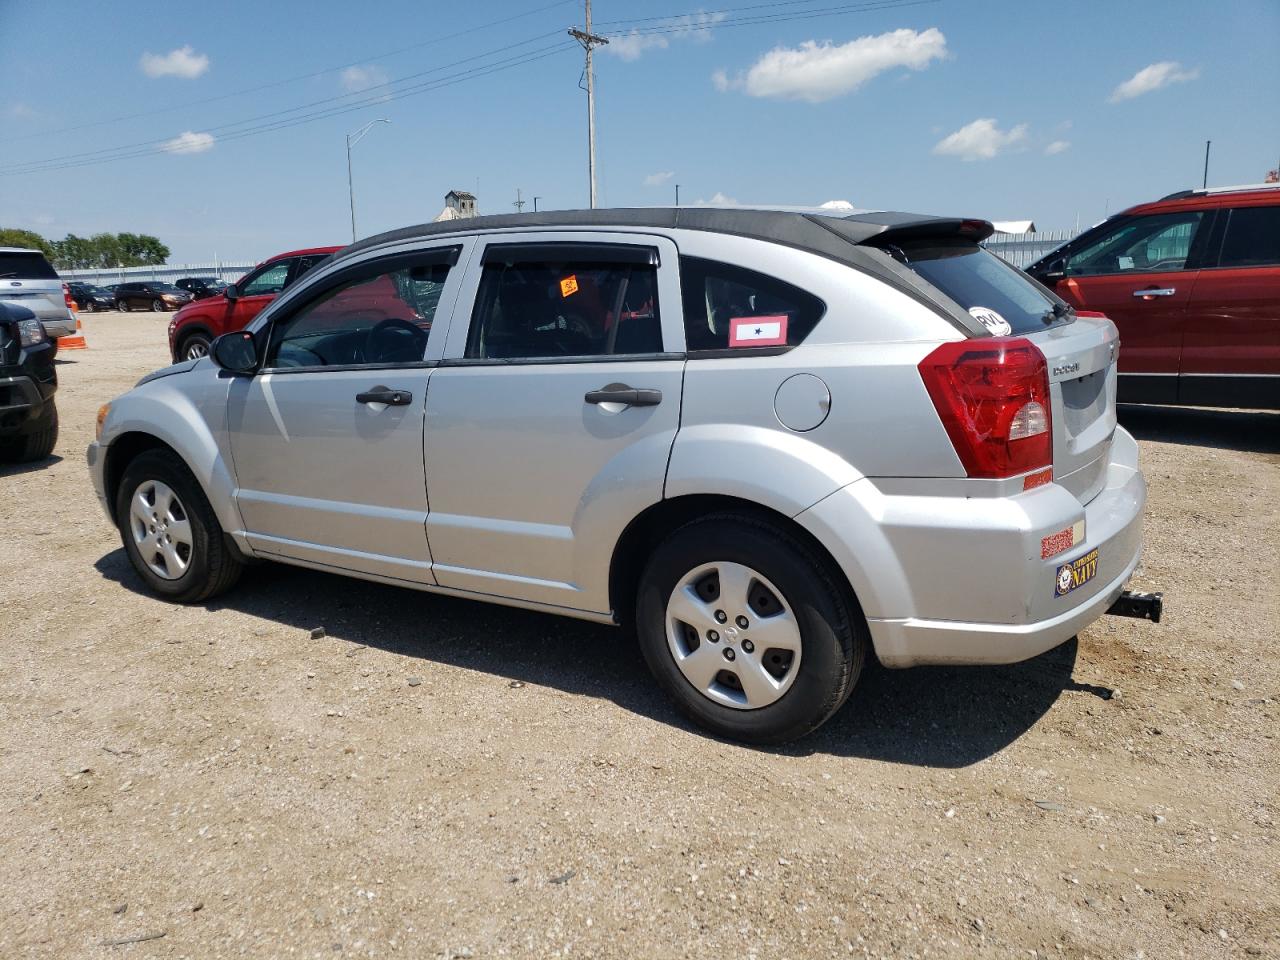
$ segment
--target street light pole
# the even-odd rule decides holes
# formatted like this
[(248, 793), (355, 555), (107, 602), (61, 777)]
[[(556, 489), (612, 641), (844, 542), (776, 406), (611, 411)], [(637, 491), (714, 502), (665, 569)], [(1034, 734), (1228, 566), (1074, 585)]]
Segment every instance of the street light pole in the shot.
[(378, 118), (368, 122), (354, 134), (350, 133), (346, 135), (347, 162), (348, 170), (349, 198), (352, 235), (352, 243), (356, 241), (356, 225), (354, 207), (354, 196), (351, 153), (352, 147), (362, 139), (376, 123), (392, 123), (388, 118)]

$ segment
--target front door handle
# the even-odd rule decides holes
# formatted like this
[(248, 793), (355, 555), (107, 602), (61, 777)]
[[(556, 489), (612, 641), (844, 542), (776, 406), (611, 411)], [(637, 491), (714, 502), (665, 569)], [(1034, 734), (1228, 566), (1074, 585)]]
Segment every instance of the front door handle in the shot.
[(1150, 298), (1171, 296), (1176, 293), (1176, 288), (1150, 288), (1137, 290), (1133, 291), (1133, 297), (1146, 299)]
[(387, 387), (379, 385), (370, 390), (356, 395), (356, 401), (363, 404), (376, 403), (394, 406), (409, 405), (412, 400), (412, 393), (402, 390), (393, 390)]
[(631, 406), (656, 406), (662, 401), (661, 390), (644, 388), (634, 388), (622, 383), (611, 383), (602, 388), (587, 392), (584, 398), (586, 403), (593, 404), (613, 403)]

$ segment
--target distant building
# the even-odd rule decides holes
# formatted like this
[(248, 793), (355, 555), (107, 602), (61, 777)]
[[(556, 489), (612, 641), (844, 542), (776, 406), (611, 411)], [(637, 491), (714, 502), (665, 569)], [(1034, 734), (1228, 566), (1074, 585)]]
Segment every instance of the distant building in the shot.
[(1034, 222), (1030, 220), (1021, 220), (1017, 221), (992, 221), (996, 233), (1016, 235), (1029, 234), (1033, 234), (1037, 232), (1036, 226)]
[(445, 210), (453, 210), (453, 215), (446, 219), (463, 219), (477, 216), (476, 197), (471, 192), (452, 190), (445, 196)]

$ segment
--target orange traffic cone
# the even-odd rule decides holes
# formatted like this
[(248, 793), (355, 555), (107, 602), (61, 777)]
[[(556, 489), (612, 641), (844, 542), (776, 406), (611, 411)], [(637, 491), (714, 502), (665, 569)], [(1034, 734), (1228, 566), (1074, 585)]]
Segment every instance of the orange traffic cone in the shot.
[[(57, 338), (58, 350), (66, 350), (87, 349), (87, 342), (82, 334), (76, 334), (76, 335)], [(76, 321), (76, 327), (77, 331), (82, 330), (82, 322), (77, 314)]]

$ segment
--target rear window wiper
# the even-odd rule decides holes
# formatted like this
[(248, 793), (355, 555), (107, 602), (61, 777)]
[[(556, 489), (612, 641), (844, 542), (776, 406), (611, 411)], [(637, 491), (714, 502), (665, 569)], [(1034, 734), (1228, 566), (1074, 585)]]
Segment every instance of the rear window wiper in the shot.
[(1059, 302), (1053, 304), (1051, 309), (1045, 311), (1041, 318), (1044, 323), (1050, 324), (1066, 315), (1071, 311), (1071, 307), (1065, 303)]

